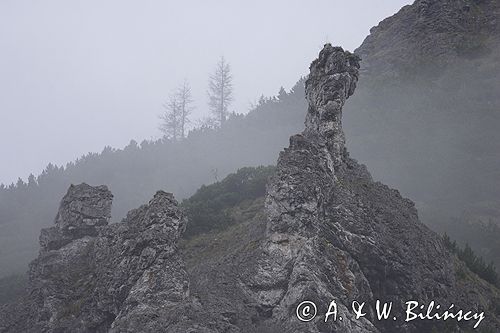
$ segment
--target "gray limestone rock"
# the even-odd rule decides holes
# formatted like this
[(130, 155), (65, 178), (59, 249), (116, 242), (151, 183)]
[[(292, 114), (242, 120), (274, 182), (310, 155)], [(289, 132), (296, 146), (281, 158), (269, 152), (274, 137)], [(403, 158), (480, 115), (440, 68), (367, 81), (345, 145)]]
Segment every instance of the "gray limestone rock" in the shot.
[(24, 301), (27, 306), (22, 319), (5, 330), (15, 332), (159, 332), (158, 328), (150, 319), (164, 317), (189, 296), (188, 277), (176, 246), (178, 239), (185, 230), (186, 220), (172, 194), (159, 191), (148, 204), (130, 212), (122, 223), (108, 225), (112, 195), (105, 186), (93, 187), (85, 184), (70, 187), (61, 204), (54, 227), (42, 231), (40, 256), (30, 265), (29, 297)]
[(101, 186), (93, 187), (87, 184), (83, 183), (77, 186), (71, 185), (67, 193), (62, 199), (59, 210), (55, 219), (55, 227), (42, 229), (40, 237), (40, 241), (41, 251), (58, 249), (75, 239), (81, 238), (85, 236), (93, 236), (97, 235), (97, 227), (107, 225), (111, 216), (111, 206), (113, 196), (106, 186)]
[[(269, 184), (266, 199), (267, 233), (254, 268), (250, 269), (245, 281), (247, 292), (260, 306), (267, 309), (268, 321), (281, 323), (285, 332), (420, 332), (442, 327), (439, 322), (421, 321), (404, 322), (402, 311), (406, 301), (411, 300), (427, 303), (433, 300), (441, 304), (455, 303), (465, 309), (482, 309), (489, 312), (491, 327), (498, 328), (498, 319), (492, 311), (498, 294), (493, 286), (486, 293), (481, 287), (466, 291), (457, 277), (455, 259), (443, 245), (441, 238), (420, 222), (413, 203), (401, 197), (399, 192), (372, 180), (366, 168), (348, 156), (342, 129), (342, 106), (354, 90), (358, 78), (359, 58), (340, 48), (326, 45), (311, 66), (311, 73), (306, 83), (306, 95), (309, 105), (304, 133), (290, 137), (290, 145), (279, 157), (276, 174)], [(376, 300), (393, 303), (398, 320), (377, 321), (372, 308), (363, 319), (354, 319), (350, 308), (353, 301), (375, 305)], [(322, 306), (323, 315), (307, 323), (301, 322), (293, 315), (296, 307), (306, 299)], [(324, 322), (326, 309), (331, 300), (336, 300), (344, 320)]]

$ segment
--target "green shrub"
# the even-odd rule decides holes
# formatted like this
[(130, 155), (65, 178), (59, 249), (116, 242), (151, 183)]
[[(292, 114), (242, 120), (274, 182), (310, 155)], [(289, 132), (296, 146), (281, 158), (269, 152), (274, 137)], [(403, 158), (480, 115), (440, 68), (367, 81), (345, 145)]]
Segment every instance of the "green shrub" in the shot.
[(275, 167), (271, 166), (265, 167), (261, 166), (255, 168), (251, 167), (247, 167), (240, 169), (235, 173), (229, 175), (221, 181), (207, 186), (203, 185), (192, 197), (183, 201), (182, 205), (186, 212), (188, 219), (188, 223), (185, 237), (191, 237), (195, 235), (213, 230), (222, 230), (235, 223), (234, 222), (227, 210), (237, 205), (245, 200), (252, 200), (261, 197), (265, 195), (267, 181), (274, 171)]
[(443, 241), (446, 247), (458, 256), (458, 258), (464, 262), (471, 271), (475, 273), (480, 277), (494, 285), (499, 286), (499, 282), (498, 275), (494, 266), (493, 262), (486, 264), (482, 257), (477, 256), (467, 242), (465, 246), (466, 247), (462, 248), (455, 241), (451, 241), (450, 237), (445, 233), (443, 236)]

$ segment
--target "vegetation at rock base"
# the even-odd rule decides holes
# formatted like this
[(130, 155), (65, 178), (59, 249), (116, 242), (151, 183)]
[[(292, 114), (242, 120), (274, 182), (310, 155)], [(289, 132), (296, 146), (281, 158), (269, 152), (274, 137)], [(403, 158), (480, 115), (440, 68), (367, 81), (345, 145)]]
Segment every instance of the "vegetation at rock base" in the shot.
[(256, 168), (248, 167), (239, 169), (236, 173), (228, 175), (225, 179), (208, 186), (203, 185), (194, 195), (182, 202), (182, 205), (186, 212), (189, 221), (185, 235), (185, 237), (191, 237), (195, 235), (213, 230), (221, 230), (230, 225), (234, 224), (234, 220), (227, 211), (227, 209), (233, 207), (246, 200), (252, 200), (265, 195), (266, 185), (268, 179), (273, 173), (276, 167), (272, 166), (261, 166)]
[(500, 286), (500, 282), (493, 262), (486, 264), (483, 258), (479, 256), (477, 256), (468, 243), (462, 248), (445, 233), (443, 236), (443, 241), (446, 247), (452, 251), (453, 253), (457, 255), (459, 259), (463, 261), (471, 271), (475, 273), (480, 277), (494, 285)]

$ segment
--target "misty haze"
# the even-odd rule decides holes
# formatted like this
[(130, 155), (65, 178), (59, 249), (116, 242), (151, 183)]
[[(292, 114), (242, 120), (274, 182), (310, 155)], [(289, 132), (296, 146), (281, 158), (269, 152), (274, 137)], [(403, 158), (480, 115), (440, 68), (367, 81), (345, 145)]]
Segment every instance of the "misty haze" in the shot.
[(453, 332), (472, 329), (473, 322), (378, 320), (372, 314), (360, 320), (347, 317), (346, 322), (324, 321), (322, 316), (301, 321), (297, 306), (306, 299), (324, 307), (334, 298), (346, 312), (353, 300), (371, 303), (378, 299), (403, 304), (411, 298), (423, 304), (436, 301), (485, 314), (481, 327), (486, 332), (499, 330), (500, 280), (496, 269), (500, 266), (500, 6), (497, 0), (335, 1), (162, 1), (4, 1), (0, 5), (0, 191), (0, 332), (232, 332)]
[[(276, 96), (281, 86), (291, 89), (299, 77), (305, 75), (309, 61), (327, 41), (352, 49), (360, 45), (372, 26), (410, 1), (386, 1), (382, 4), (370, 4), (368, 9), (365, 1), (354, 1), (348, 5), (322, 0), (313, 7), (298, 1), (260, 1), (249, 3), (226, 1), (210, 3), (203, 1), (153, 1), (143, 4), (132, 1), (89, 1), (70, 4), (66, 1), (51, 1), (43, 4), (33, 1), (3, 1), (0, 5), (0, 38), (2, 53), (0, 57), (0, 105), (2, 125), (0, 141), (16, 143), (12, 145), (1, 145), (2, 167), (0, 174), (0, 183), (9, 184), (21, 177), (25, 181), (30, 173), (37, 175), (50, 163), (63, 165), (89, 152), (101, 152), (105, 145), (121, 149), (133, 139), (139, 142), (159, 138), (158, 116), (169, 93), (186, 79), (192, 86), (195, 107), (193, 121), (207, 116), (207, 92), (208, 78), (220, 57), (225, 55), (234, 72), (234, 102), (231, 106), (230, 112), (246, 113), (261, 96)], [(350, 19), (345, 13), (356, 12), (363, 17), (348, 29)]]

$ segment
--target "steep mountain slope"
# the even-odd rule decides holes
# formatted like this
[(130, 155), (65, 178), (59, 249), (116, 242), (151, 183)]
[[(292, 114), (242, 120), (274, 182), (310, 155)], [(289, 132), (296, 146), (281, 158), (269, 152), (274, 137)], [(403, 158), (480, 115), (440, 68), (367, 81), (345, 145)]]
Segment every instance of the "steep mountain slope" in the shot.
[[(359, 74), (359, 57), (336, 47), (326, 45), (311, 66), (311, 73), (306, 84), (308, 106), (305, 131), (290, 138), (290, 146), (280, 153), (276, 170), (268, 185), (264, 204), (261, 198), (250, 196), (247, 201), (226, 213), (244, 217), (240, 223), (227, 227), (216, 235), (206, 234), (184, 241), (178, 248), (177, 241), (185, 226), (184, 216), (170, 193), (158, 192), (148, 204), (130, 212), (122, 223), (108, 225), (111, 195), (106, 187), (72, 186), (63, 200), (54, 227), (42, 231), (40, 255), (31, 265), (29, 294), (20, 303), (0, 309), (0, 332), (23, 332), (42, 328), (47, 332), (137, 332), (385, 332), (457, 331), (459, 327), (469, 328), (478, 323), (482, 329), (499, 330), (500, 322), (495, 307), (500, 300), (499, 291), (469, 271), (445, 246), (441, 238), (420, 222), (413, 203), (385, 185), (373, 181), (365, 167), (348, 156), (342, 126), (342, 106), (354, 92)], [(474, 316), (470, 321), (404, 320), (404, 304), (410, 299), (426, 305), (433, 301), (446, 307), (453, 302), (455, 308), (484, 314), (484, 320)], [(295, 309), (304, 300), (316, 302), (319, 316), (306, 322), (299, 321)], [(395, 304), (392, 313), (398, 320), (376, 320), (373, 308), (376, 299)], [(337, 301), (339, 314), (344, 320), (325, 320), (326, 309), (332, 300)], [(367, 303), (366, 316), (356, 319), (350, 308), (354, 300)]]
[[(463, 243), (469, 242), (478, 253), (500, 266), (500, 205), (500, 156), (500, 97), (499, 2), (494, 0), (419, 0), (377, 25), (355, 53), (361, 55), (360, 85), (346, 108), (344, 123), (351, 154), (370, 167), (374, 178), (397, 188), (417, 203), (422, 220), (440, 232), (446, 232)], [(147, 201), (158, 188), (169, 189), (179, 198), (190, 196), (200, 185), (210, 183), (241, 167), (274, 164), (279, 150), (286, 145), (287, 138), (303, 128), (303, 111), (307, 106), (304, 99), (302, 80), (288, 93), (281, 92), (277, 98), (264, 100), (246, 116), (234, 116), (221, 130), (201, 129), (196, 131), (184, 142), (165, 141), (132, 143), (123, 150), (105, 149), (101, 154), (90, 154), (63, 169), (50, 165), (41, 176), (8, 188), (0, 188), (0, 276), (23, 271), (25, 266), (36, 254), (38, 229), (50, 226), (60, 198), (71, 183), (107, 184), (116, 196), (112, 216), (118, 221), (129, 210)]]
[[(443, 195), (459, 206), (471, 198), (489, 199), (500, 194), (499, 189), (487, 177), (498, 179), (498, 127), (500, 123), (500, 104), (498, 75), (500, 71), (500, 5), (497, 0), (468, 1), (417, 1), (372, 29), (371, 33), (356, 52), (362, 59), (361, 83), (357, 94), (348, 108), (347, 119), (354, 126), (348, 130), (354, 134), (353, 149), (379, 169), (383, 159), (388, 170), (383, 174), (385, 181), (396, 182), (405, 192), (409, 191), (416, 200), (432, 195), (434, 199)], [(403, 177), (396, 169), (402, 166), (409, 168)], [(379, 157), (373, 150), (375, 146), (384, 148)], [(366, 117), (371, 121), (360, 121)], [(453, 191), (454, 197), (448, 196)], [(456, 193), (459, 187), (461, 194)]]
[[(500, 2), (492, 0), (434, 1), (418, 1), (404, 8), (372, 29), (370, 34), (355, 53), (361, 56), (361, 78), (357, 93), (346, 108), (346, 129), (352, 154), (368, 165), (375, 177), (397, 188), (416, 201), (424, 221), (440, 232), (446, 232), (463, 243), (468, 242), (482, 255), (500, 265), (498, 256), (500, 231), (500, 168), (500, 94)], [(487, 241), (492, 233), (496, 235), (492, 241)]]
[(370, 34), (355, 52), (363, 58), (362, 75), (374, 79), (377, 75), (379, 80), (416, 77), (433, 75), (438, 77), (457, 62), (490, 56), (498, 48), (500, 40), (500, 4), (494, 0), (416, 0), (413, 4), (402, 8), (398, 13), (380, 22), (378, 26), (371, 29)]

